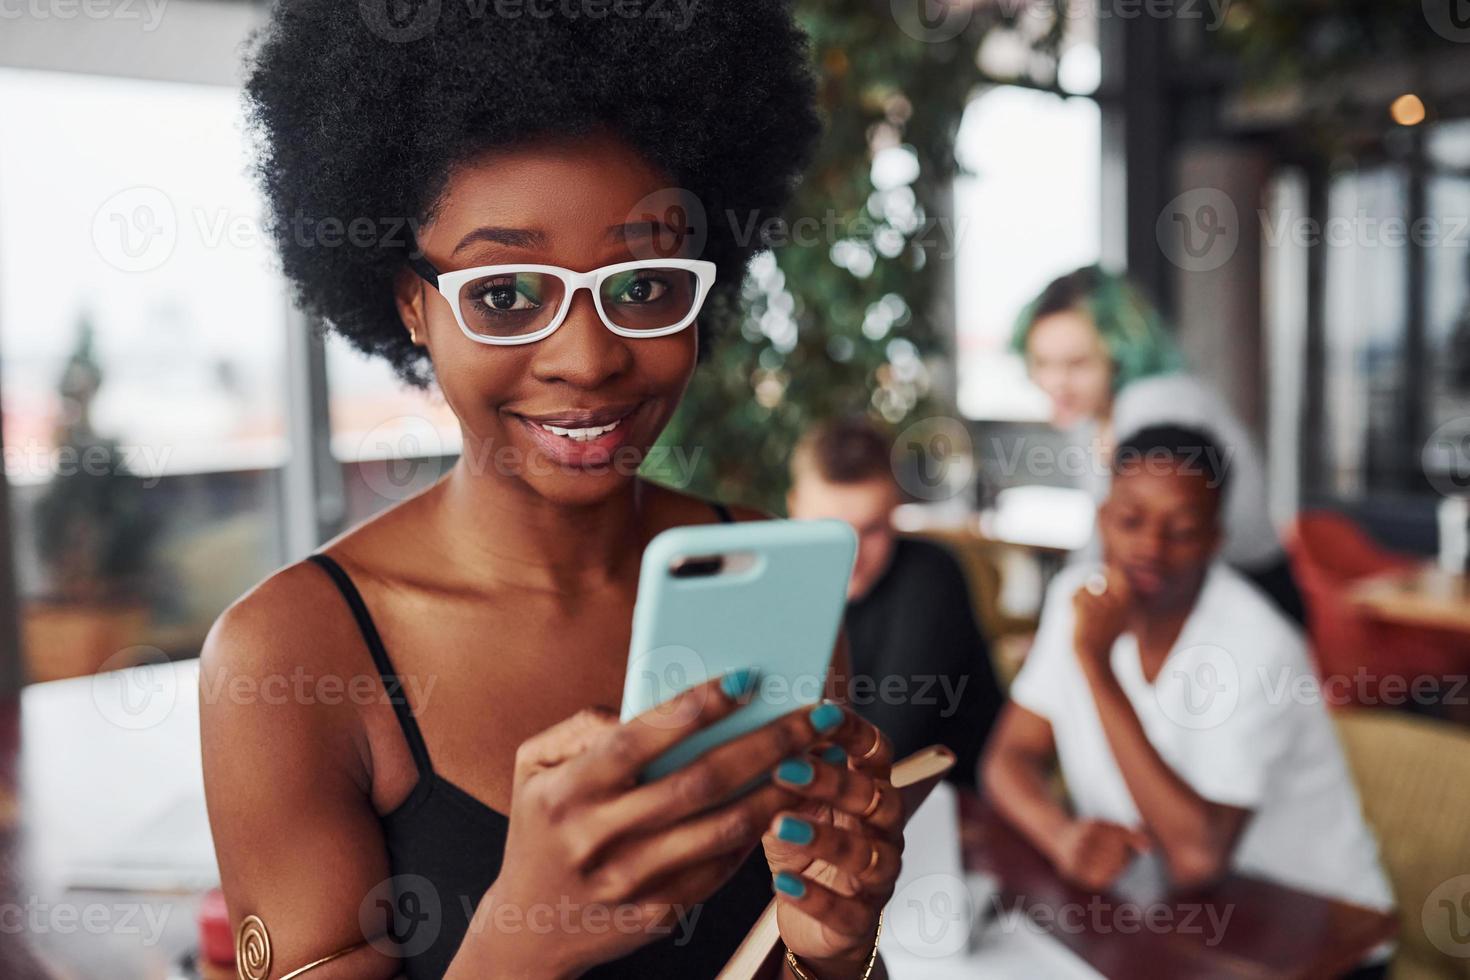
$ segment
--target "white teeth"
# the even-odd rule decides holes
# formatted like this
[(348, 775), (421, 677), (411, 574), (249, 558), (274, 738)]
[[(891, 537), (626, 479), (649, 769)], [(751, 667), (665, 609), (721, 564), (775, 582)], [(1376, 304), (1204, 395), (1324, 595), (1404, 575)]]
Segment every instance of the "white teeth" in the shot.
[(604, 426), (580, 428), (567, 428), (546, 424), (539, 424), (543, 429), (559, 436), (570, 438), (576, 441), (589, 441), (613, 430), (620, 424), (621, 419)]

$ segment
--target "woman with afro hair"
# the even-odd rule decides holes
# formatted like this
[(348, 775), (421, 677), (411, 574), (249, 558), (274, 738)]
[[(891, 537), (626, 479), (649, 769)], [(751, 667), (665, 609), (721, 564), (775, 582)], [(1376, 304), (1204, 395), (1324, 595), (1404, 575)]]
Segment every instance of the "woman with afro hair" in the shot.
[[(753, 685), (740, 671), (695, 687), (672, 713), (617, 721), (641, 553), (651, 537), (673, 526), (764, 517), (639, 479), (636, 466), (672, 417), (701, 356), (735, 317), (744, 268), (759, 243), (741, 237), (782, 208), (820, 136), (806, 42), (783, 0), (683, 4), (628, 0), (279, 0), (251, 53), (246, 91), (260, 174), (283, 267), (302, 308), (363, 351), (387, 359), (410, 384), (437, 384), (462, 429), (463, 454), (440, 480), (259, 583), (216, 621), (202, 654), (201, 699), (207, 801), (243, 978), (714, 977), (776, 893), (785, 977), (881, 976), (875, 949), (880, 910), (893, 890), (902, 840), (888, 742), (845, 707), (836, 680), (825, 705), (794, 712), (664, 778), (640, 784), (638, 771), (671, 744), (739, 708)], [(733, 800), (730, 795), (770, 772), (776, 778)], [(849, 674), (840, 639), (830, 673)]]

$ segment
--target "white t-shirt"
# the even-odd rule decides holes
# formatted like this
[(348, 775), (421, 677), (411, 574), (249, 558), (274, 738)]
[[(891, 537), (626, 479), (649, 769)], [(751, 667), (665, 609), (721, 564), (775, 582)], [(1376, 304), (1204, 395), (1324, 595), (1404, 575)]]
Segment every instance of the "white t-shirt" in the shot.
[[(1392, 895), (1379, 862), (1377, 842), (1363, 819), (1359, 799), (1299, 633), (1258, 590), (1218, 560), (1209, 570), (1197, 603), (1152, 686), (1144, 679), (1136, 637), (1127, 632), (1114, 643), (1110, 665), (1153, 747), (1182, 780), (1206, 800), (1252, 810), (1232, 856), (1231, 868), (1298, 889), (1376, 909), (1392, 908)], [(1050, 722), (1063, 776), (1079, 816), (1140, 827), (1141, 817), (1110, 748), (1089, 687), (1074, 654), (1072, 596), (1096, 567), (1079, 563), (1060, 572), (1049, 589), (1035, 643), (1009, 693), (1013, 701)]]
[[(1184, 373), (1145, 377), (1124, 387), (1115, 397), (1112, 409), (1112, 440), (1115, 445), (1149, 426), (1170, 425), (1199, 429), (1208, 434), (1224, 454), (1227, 473), (1222, 517), (1224, 529), (1221, 557), (1235, 567), (1257, 571), (1283, 560), (1281, 543), (1270, 516), (1265, 470), (1256, 443), (1222, 397), (1198, 378)], [(1106, 496), (1110, 482), (1110, 460), (1100, 460), (1087, 487), (1099, 502)], [(1097, 426), (1090, 423), (1078, 428), (1077, 435), (1088, 446), (1096, 440)], [(1084, 554), (1095, 558), (1099, 552), (1095, 534)]]

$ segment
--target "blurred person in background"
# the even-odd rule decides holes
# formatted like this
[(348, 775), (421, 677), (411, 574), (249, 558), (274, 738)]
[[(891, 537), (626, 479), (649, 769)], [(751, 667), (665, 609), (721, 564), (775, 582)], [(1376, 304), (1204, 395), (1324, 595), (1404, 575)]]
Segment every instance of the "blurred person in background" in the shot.
[[(1386, 911), (1394, 902), (1324, 700), (1286, 694), (1313, 673), (1301, 635), (1269, 600), (1216, 556), (1223, 536), (1222, 499), (1230, 474), (1204, 432), (1167, 426), (1142, 429), (1117, 447), (1110, 493), (1097, 513), (1104, 562), (1078, 562), (1057, 575), (1049, 589), (1036, 641), (1012, 687), (986, 755), (982, 774), (988, 800), (1070, 880), (1095, 892), (1108, 888), (1139, 853), (1157, 852), (1171, 882), (1183, 890), (1207, 885), (1235, 870), (1323, 896)], [(1389, 949), (1376, 950), (1354, 977), (1382, 977)], [(1056, 763), (1073, 806), (1066, 810), (1054, 797), (1049, 779)]]
[(977, 625), (967, 580), (956, 559), (940, 544), (896, 533), (891, 515), (903, 498), (890, 463), (891, 439), (863, 415), (821, 422), (804, 433), (792, 454), (787, 509), (792, 519), (839, 518), (853, 526), (860, 542), (848, 591), (849, 603), (845, 621), (854, 673), (849, 689), (852, 707), (891, 738), (898, 758), (936, 742), (948, 746), (958, 757), (950, 779), (958, 786), (974, 789), (980, 752), (1002, 702), (986, 639)]
[[(1087, 473), (1088, 488), (1099, 501), (1106, 495), (1112, 447), (1148, 425), (1172, 424), (1206, 430), (1228, 456), (1233, 479), (1224, 504), (1222, 557), (1264, 591), (1299, 625), (1305, 620), (1302, 600), (1269, 512), (1264, 464), (1255, 442), (1221, 396), (1201, 380), (1183, 372), (1184, 361), (1159, 312), (1139, 290), (1124, 278), (1090, 265), (1055, 279), (1024, 309), (1017, 323), (1012, 346), (1025, 357), (1029, 376), (1052, 401), (1052, 425), (1070, 432), (1093, 451), (1094, 464)], [(1096, 554), (1096, 536), (1087, 554)]]

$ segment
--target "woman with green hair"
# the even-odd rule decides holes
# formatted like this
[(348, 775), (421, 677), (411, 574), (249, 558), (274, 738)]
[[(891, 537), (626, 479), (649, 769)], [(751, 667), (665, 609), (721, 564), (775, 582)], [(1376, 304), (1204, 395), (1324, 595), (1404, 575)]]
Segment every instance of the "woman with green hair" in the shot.
[(1113, 446), (1144, 428), (1166, 424), (1199, 429), (1211, 435), (1226, 456), (1229, 475), (1225, 488), (1225, 536), (1220, 555), (1268, 593), (1288, 615), (1301, 623), (1304, 617), (1301, 599), (1269, 513), (1264, 467), (1255, 443), (1223, 398), (1200, 379), (1183, 372), (1184, 360), (1160, 313), (1138, 288), (1125, 278), (1094, 265), (1078, 269), (1052, 281), (1020, 314), (1012, 344), (1025, 358), (1029, 376), (1051, 399), (1053, 426), (1069, 431), (1094, 450), (1094, 464), (1084, 476), (1089, 490), (1101, 501), (1109, 486)]

